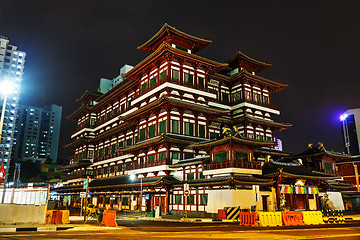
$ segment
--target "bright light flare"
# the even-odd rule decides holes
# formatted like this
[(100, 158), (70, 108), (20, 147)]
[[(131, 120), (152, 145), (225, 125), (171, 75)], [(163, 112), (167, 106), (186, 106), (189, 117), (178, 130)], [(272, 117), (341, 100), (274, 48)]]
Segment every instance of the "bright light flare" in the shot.
[(344, 121), (348, 116), (348, 114), (344, 113), (346, 114), (342, 114), (340, 117), (340, 121)]
[(15, 87), (13, 82), (6, 80), (0, 83), (0, 92), (5, 95), (6, 94), (8, 94), (10, 93), (14, 90), (14, 86)]
[(132, 175), (130, 175), (130, 180), (134, 181), (136, 179), (136, 175), (134, 174)]

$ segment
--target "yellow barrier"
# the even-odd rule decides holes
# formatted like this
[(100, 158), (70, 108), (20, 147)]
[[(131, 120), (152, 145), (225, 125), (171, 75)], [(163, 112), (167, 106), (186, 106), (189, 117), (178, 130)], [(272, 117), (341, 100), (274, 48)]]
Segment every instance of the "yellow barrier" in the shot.
[(70, 223), (69, 218), (70, 211), (68, 210), (61, 210), (62, 214), (62, 223), (64, 224), (68, 224)]
[(225, 210), (226, 210), (226, 214), (227, 220), (237, 220), (239, 219), (240, 207), (226, 207)]
[(303, 217), (303, 222), (307, 225), (315, 225), (324, 224), (324, 223), (321, 211), (302, 211)]
[(259, 226), (282, 226), (282, 217), (281, 212), (259, 212)]

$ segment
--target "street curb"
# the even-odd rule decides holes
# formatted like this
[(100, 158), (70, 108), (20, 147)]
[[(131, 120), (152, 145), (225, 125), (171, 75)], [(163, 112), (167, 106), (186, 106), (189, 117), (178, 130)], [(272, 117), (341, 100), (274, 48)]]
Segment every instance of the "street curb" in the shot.
[(29, 231), (40, 231), (38, 232), (53, 231), (65, 230), (73, 228), (75, 227), (72, 226), (43, 226), (39, 227), (0, 227), (0, 233), (11, 232)]
[(239, 221), (235, 220), (218, 220), (203, 218), (189, 218), (173, 219), (159, 218), (141, 217), (128, 217), (124, 218), (117, 218), (117, 220), (126, 220), (124, 219), (133, 220), (139, 220), (152, 221), (167, 222), (171, 222), (190, 223), (235, 223)]

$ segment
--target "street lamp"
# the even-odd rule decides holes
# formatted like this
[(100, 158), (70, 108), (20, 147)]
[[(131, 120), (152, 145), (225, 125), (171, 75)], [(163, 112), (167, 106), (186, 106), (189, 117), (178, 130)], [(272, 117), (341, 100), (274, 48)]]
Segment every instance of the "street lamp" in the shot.
[(138, 177), (137, 175), (133, 174), (129, 176), (131, 177), (130, 178), (133, 182), (136, 178), (140, 178), (140, 216), (142, 216), (142, 194), (143, 196), (142, 191), (143, 193), (142, 184), (142, 177)]
[[(1, 83), (0, 84), (0, 92), (2, 93), (3, 97), (3, 103), (2, 110), (0, 118), (0, 145), (1, 143), (2, 130), (3, 128), (4, 118), (6, 106), (7, 97), (9, 93), (11, 93), (14, 87), (14, 84), (8, 80), (6, 80)], [(2, 199), (2, 203), (4, 203), (5, 193), (6, 189), (7, 177), (8, 169), (7, 167), (5, 174), (4, 183), (4, 187)], [(4, 162), (2, 159), (2, 163)]]

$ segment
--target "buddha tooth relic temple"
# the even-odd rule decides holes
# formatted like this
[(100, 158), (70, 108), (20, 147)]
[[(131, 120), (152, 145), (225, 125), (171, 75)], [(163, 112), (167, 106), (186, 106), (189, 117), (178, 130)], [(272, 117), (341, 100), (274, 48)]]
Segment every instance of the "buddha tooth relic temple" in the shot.
[(327, 151), (321, 143), (317, 146), (310, 145), (305, 152), (298, 154), (287, 153), (274, 148), (274, 133), (290, 128), (292, 124), (276, 122), (272, 119), (281, 113), (272, 103), (271, 97), (273, 93), (284, 89), (288, 86), (259, 76), (262, 71), (272, 65), (256, 60), (239, 51), (225, 63), (217, 62), (197, 55), (198, 51), (209, 45), (211, 41), (190, 35), (165, 24), (155, 35), (137, 49), (150, 54), (134, 67), (127, 66), (115, 80), (107, 80), (114, 85), (96, 92), (88, 90), (76, 101), (82, 105), (67, 118), (78, 124), (72, 135), (73, 141), (64, 147), (74, 150), (70, 165), (63, 168), (69, 178), (55, 189), (64, 205), (80, 206), (79, 193), (83, 191), (84, 180), (90, 178), (89, 189), (91, 196), (89, 203), (100, 208), (149, 212), (158, 207), (163, 214), (182, 214), (185, 210), (189, 216), (215, 216), (220, 208), (237, 206), (258, 211), (274, 211), (280, 208), (280, 198), (285, 200), (285, 208), (292, 210), (317, 210), (322, 208), (321, 200), (326, 192), (336, 209), (344, 209), (340, 190), (349, 186), (335, 181), (341, 177), (335, 166), (336, 161), (350, 156)]

